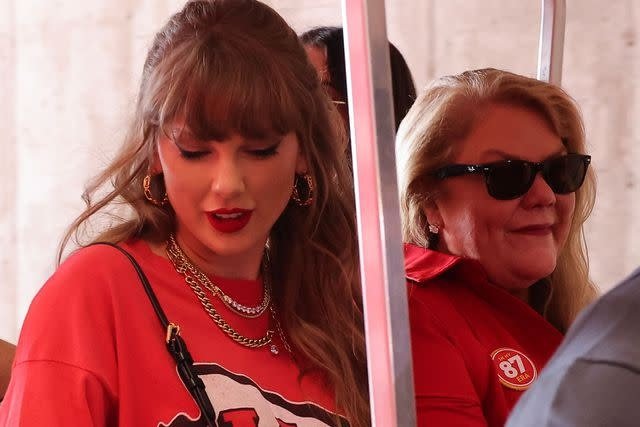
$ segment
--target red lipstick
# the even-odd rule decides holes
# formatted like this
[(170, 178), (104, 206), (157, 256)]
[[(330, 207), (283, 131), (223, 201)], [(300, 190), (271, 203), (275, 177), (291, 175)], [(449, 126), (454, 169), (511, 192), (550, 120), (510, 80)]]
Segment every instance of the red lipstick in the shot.
[(251, 218), (252, 212), (251, 210), (233, 208), (231, 209), (219, 209), (207, 213), (207, 217), (211, 225), (218, 231), (224, 233), (233, 233), (239, 231), (245, 227)]
[(533, 225), (522, 227), (514, 231), (523, 234), (542, 236), (552, 233), (552, 224), (536, 224)]

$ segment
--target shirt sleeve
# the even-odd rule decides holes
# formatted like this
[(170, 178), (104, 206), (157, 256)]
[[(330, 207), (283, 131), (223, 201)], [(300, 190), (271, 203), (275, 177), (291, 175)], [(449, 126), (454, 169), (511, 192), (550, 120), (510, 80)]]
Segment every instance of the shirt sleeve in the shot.
[(487, 427), (487, 422), (484, 417), (480, 400), (473, 385), (468, 368), (459, 349), (453, 344), (437, 321), (429, 312), (428, 308), (414, 302), (410, 308), (412, 346), (418, 426), (448, 426)]
[(554, 372), (542, 376), (532, 389), (526, 392), (514, 409), (507, 423), (506, 427), (571, 427), (575, 426), (588, 427), (615, 426), (620, 427), (636, 427), (640, 418), (640, 408), (637, 397), (640, 386), (640, 374), (637, 370), (623, 365), (604, 361), (576, 360), (562, 375)]
[(81, 251), (63, 264), (37, 294), (31, 304), (22, 328), (8, 390), (0, 407), (0, 426), (105, 426), (116, 409), (115, 398), (118, 388), (118, 369), (113, 310), (113, 297), (110, 283), (118, 272), (118, 265), (106, 261), (104, 248), (92, 247)]
[[(18, 364), (14, 368), (10, 386), (0, 408), (0, 426), (24, 427), (57, 426), (101, 427), (114, 424), (114, 420), (110, 420), (112, 401), (100, 381), (92, 374), (77, 367), (50, 361), (31, 361)], [(55, 382), (49, 379), (56, 378)]]

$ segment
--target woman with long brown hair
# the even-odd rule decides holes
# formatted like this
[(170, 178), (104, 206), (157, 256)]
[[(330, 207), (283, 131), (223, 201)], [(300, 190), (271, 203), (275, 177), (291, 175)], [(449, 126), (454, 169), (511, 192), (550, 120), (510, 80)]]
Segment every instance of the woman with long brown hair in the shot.
[(294, 31), (270, 8), (254, 0), (200, 0), (188, 2), (157, 34), (144, 66), (137, 106), (125, 143), (109, 167), (92, 182), (84, 196), (88, 204), (61, 244), (61, 253), (73, 237), (84, 247), (69, 255), (35, 298), (21, 332), (12, 380), (0, 411), (0, 425), (83, 425), (153, 426), (228, 425), (366, 426), (368, 422), (366, 368), (352, 192), (331, 105)]

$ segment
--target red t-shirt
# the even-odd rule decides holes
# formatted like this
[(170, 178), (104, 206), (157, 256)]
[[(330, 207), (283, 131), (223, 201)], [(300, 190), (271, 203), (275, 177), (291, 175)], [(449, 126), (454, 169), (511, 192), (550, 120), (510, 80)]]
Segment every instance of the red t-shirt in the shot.
[(503, 426), (510, 411), (524, 390), (529, 387), (562, 340), (562, 334), (526, 303), (503, 289), (489, 283), (482, 267), (475, 261), (445, 254), (411, 245), (405, 245), (405, 265), (407, 277), (416, 398), (419, 426), (435, 426), (494, 427)]
[[(201, 426), (200, 410), (179, 378), (174, 362), (165, 347), (164, 332), (130, 262), (114, 248), (100, 245), (82, 249), (68, 259), (47, 282), (33, 301), (22, 329), (10, 385), (0, 409), (0, 426), (112, 426), (129, 427), (158, 426)], [(300, 381), (298, 368), (276, 337), (280, 353), (274, 356), (267, 347), (251, 349), (234, 342), (213, 323), (190, 288), (168, 260), (153, 253), (145, 242), (135, 241), (123, 245), (138, 261), (148, 278), (170, 322), (177, 323), (195, 361), (196, 370), (205, 383), (214, 408), (218, 425), (231, 427), (262, 426), (335, 426), (334, 398), (321, 379), (306, 376)], [(209, 294), (209, 298), (219, 313), (241, 334), (251, 337), (263, 337), (269, 324), (268, 311), (257, 319), (245, 319), (229, 311), (221, 301)], [(257, 305), (262, 298), (262, 282), (213, 278), (216, 285), (244, 305)]]

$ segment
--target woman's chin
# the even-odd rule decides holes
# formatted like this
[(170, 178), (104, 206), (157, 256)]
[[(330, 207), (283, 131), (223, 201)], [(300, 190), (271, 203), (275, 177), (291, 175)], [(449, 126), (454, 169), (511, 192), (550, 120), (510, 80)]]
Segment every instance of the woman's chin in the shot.
[(555, 258), (547, 257), (528, 257), (519, 259), (510, 265), (506, 263), (501, 264), (493, 276), (489, 271), (491, 281), (499, 286), (509, 290), (525, 289), (542, 279), (550, 275), (554, 270), (556, 266), (556, 262)]
[(517, 272), (517, 276), (523, 277), (523, 281), (531, 285), (548, 276), (555, 270), (556, 264), (555, 258), (547, 260), (539, 258), (535, 259), (531, 259), (527, 264), (522, 266)]

